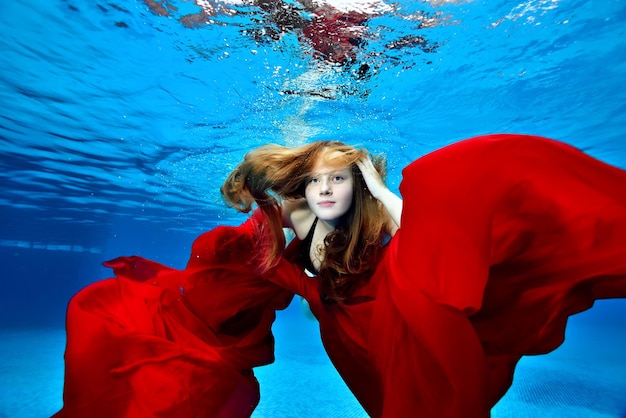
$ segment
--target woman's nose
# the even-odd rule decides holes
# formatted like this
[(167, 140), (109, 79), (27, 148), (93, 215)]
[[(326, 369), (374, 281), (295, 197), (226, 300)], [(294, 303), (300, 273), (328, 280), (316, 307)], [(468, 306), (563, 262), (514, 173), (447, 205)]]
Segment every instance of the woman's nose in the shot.
[(325, 195), (332, 194), (332, 191), (331, 186), (329, 181), (325, 180), (324, 179), (321, 183), (320, 188), (320, 194)]

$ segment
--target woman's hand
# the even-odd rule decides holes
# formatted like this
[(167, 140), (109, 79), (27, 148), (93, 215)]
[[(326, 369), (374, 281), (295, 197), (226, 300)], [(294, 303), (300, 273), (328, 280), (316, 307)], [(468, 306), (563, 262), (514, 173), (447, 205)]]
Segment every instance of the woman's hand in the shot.
[(380, 200), (379, 196), (385, 193), (388, 189), (384, 183), (380, 175), (374, 166), (370, 157), (365, 157), (356, 163), (372, 196), (379, 200)]
[(370, 157), (365, 157), (356, 163), (363, 176), (365, 182), (372, 196), (381, 202), (398, 228), (400, 227), (400, 222), (402, 210), (402, 199), (388, 189), (372, 162)]

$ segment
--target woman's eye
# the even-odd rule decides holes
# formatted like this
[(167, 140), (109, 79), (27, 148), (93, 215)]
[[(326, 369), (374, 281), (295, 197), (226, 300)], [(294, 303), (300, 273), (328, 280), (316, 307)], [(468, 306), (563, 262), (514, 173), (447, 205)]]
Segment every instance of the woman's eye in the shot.
[(318, 181), (318, 179), (316, 178), (312, 178), (307, 182), (310, 184), (319, 182)]
[(332, 180), (335, 182), (339, 182), (344, 180), (344, 177), (342, 176), (334, 176)]

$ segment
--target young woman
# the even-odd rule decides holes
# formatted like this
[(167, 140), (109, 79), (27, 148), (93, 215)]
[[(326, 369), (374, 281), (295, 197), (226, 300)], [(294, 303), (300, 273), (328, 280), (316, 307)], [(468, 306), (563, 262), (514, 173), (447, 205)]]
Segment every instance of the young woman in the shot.
[(104, 264), (113, 269), (118, 278), (98, 281), (79, 291), (69, 303), (67, 315), (67, 339), (64, 396), (64, 407), (54, 417), (194, 417), (245, 418), (250, 416), (259, 401), (259, 386), (251, 368), (273, 362), (273, 340), (270, 328), (275, 318), (275, 310), (286, 308), (292, 297), (291, 293), (269, 282), (262, 280), (254, 262), (256, 250), (258, 223), (263, 221), (259, 214), (238, 227), (219, 227), (200, 236), (193, 244), (191, 257), (185, 270), (175, 270), (139, 257), (121, 257)]
[[(490, 410), (510, 386), (515, 365), (522, 355), (546, 353), (562, 344), (567, 317), (591, 307), (596, 298), (626, 297), (626, 172), (595, 159), (563, 143), (539, 137), (516, 135), (491, 135), (464, 140), (420, 158), (405, 169), (400, 189), (404, 202), (393, 196), (382, 182), (383, 167), (379, 159), (370, 160), (366, 152), (338, 142), (318, 142), (295, 148), (268, 146), (250, 152), (221, 188), (225, 199), (241, 211), (249, 211), (255, 201), (267, 217), (263, 268), (266, 278), (306, 298), (319, 323), (323, 342), (332, 362), (371, 417), (489, 417)], [(283, 225), (294, 229), (296, 236), (283, 255)]]

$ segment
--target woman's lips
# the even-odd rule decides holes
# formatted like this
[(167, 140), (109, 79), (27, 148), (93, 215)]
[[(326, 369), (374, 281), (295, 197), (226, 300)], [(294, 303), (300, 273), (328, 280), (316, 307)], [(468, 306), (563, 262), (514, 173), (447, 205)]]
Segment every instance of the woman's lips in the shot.
[(336, 203), (332, 201), (322, 201), (318, 203), (318, 206), (323, 207), (330, 207), (334, 205)]

